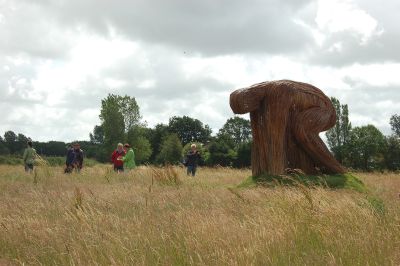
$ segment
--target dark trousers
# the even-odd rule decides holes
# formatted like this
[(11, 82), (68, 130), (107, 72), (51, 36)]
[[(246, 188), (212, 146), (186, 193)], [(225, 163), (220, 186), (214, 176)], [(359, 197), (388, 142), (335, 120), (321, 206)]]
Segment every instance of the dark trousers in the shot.
[(124, 167), (122, 166), (115, 166), (114, 164), (114, 171), (117, 172), (124, 172)]
[(25, 170), (26, 172), (30, 172), (33, 171), (33, 166), (34, 168), (33, 164), (25, 164)]
[(187, 168), (187, 175), (190, 175), (195, 176), (197, 166), (195, 165), (188, 165)]

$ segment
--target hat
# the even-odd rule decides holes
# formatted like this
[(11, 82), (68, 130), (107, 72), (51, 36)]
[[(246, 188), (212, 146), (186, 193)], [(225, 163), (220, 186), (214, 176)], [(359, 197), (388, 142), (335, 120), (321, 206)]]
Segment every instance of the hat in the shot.
[(130, 148), (130, 146), (127, 142), (125, 145), (124, 143), (124, 147), (129, 148)]

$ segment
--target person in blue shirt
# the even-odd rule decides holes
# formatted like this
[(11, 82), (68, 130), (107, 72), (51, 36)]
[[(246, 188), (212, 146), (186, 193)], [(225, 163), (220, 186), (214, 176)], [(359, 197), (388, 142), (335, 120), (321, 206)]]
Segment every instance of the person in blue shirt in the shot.
[(67, 150), (66, 161), (66, 167), (64, 171), (64, 173), (71, 173), (73, 168), (73, 162), (75, 157), (74, 152), (72, 145), (69, 145)]

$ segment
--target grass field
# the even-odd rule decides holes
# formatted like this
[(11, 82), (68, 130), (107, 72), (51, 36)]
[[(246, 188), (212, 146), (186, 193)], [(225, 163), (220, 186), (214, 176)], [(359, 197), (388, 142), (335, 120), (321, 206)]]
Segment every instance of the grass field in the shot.
[(400, 265), (400, 174), (356, 174), (366, 185), (372, 195), (384, 202), (384, 211), (370, 200), (366, 194), (344, 189), (309, 188), (302, 186), (249, 187), (245, 188), (237, 186), (252, 173), (248, 170), (238, 170), (222, 168), (200, 168), (197, 177), (187, 177), (183, 168), (160, 168), (144, 167), (125, 174), (114, 174), (108, 166), (98, 165), (84, 170), (81, 174), (64, 175), (59, 167), (38, 167), (37, 173), (29, 175), (23, 172), (22, 166), (0, 166), (0, 265), (38, 264), (51, 265), (268, 265)]

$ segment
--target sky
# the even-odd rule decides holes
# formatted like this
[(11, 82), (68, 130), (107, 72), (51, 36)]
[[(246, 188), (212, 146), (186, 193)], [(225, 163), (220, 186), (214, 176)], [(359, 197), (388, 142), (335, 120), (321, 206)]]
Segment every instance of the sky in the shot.
[(374, 125), (386, 135), (391, 133), (389, 121), (392, 114), (400, 114), (400, 31), (398, 20), (400, 9), (399, 0), (350, 0), (170, 0), (0, 0), (0, 136), (9, 129), (40, 141), (58, 140), (62, 141), (87, 140), (95, 125), (101, 124), (99, 117), (101, 102), (110, 93), (135, 97), (144, 120), (150, 128), (159, 123), (167, 124), (170, 117), (187, 115), (209, 125), (215, 134), (233, 114), (229, 106), (229, 95), (233, 91), (259, 82), (286, 79), (309, 83), (321, 89), (327, 96), (338, 98), (342, 104), (348, 104), (352, 126)]

